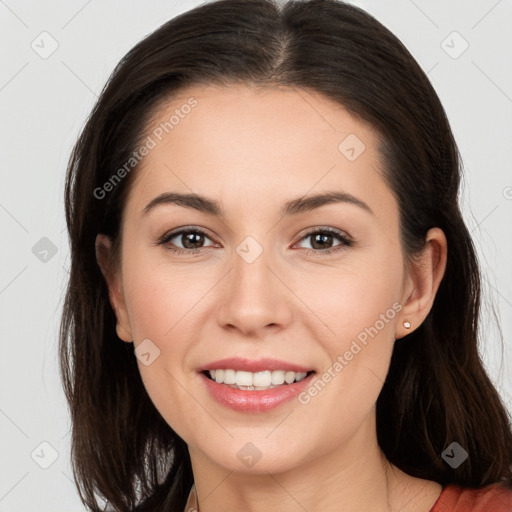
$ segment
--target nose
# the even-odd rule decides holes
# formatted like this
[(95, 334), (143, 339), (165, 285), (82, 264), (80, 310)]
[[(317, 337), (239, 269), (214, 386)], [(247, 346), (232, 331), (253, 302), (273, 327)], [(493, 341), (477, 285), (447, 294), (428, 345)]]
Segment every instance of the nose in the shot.
[[(237, 330), (245, 336), (258, 337), (262, 338), (268, 333), (269, 329), (277, 330), (285, 328), (290, 324), (292, 317), (292, 300), (293, 296), (286, 284), (286, 277), (268, 255), (265, 250), (253, 260), (242, 252), (235, 254), (233, 258), (233, 267), (226, 277), (225, 287), (222, 291), (223, 297), (218, 313), (218, 322), (225, 329)], [(249, 250), (255, 250), (252, 246)]]

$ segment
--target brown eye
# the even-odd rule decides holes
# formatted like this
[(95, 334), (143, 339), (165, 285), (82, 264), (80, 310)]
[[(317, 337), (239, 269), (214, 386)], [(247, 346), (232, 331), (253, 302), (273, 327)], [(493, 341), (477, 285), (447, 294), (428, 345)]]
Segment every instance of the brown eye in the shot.
[[(351, 246), (353, 242), (347, 236), (340, 232), (331, 228), (322, 228), (308, 233), (300, 240), (311, 240), (311, 249), (305, 248), (306, 253), (311, 254), (318, 254), (322, 255), (327, 254), (344, 249)], [(333, 245), (333, 239), (338, 239), (340, 243)]]
[(202, 233), (191, 231), (186, 232), (182, 232), (179, 236), (181, 236), (180, 240), (184, 247), (190, 249), (199, 248), (195, 246), (204, 243), (205, 235)]
[[(178, 253), (194, 253), (198, 252), (203, 248), (209, 246), (204, 246), (205, 240), (210, 238), (203, 231), (197, 228), (186, 228), (165, 235), (159, 240), (158, 245), (165, 245), (170, 251)], [(182, 247), (179, 246), (180, 243)]]

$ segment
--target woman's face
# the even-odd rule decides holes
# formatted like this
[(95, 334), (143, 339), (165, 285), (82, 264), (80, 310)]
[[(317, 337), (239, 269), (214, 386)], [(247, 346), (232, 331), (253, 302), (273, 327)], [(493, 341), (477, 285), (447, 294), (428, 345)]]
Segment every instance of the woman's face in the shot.
[[(382, 178), (375, 134), (340, 106), (313, 92), (279, 88), (259, 90), (244, 86), (196, 88), (187, 89), (153, 116), (145, 141), (148, 152), (142, 159), (124, 210), (122, 232), (122, 267), (109, 284), (118, 322), (118, 333), (127, 343), (133, 341), (143, 382), (154, 404), (166, 421), (187, 442), (193, 459), (230, 470), (250, 472), (283, 471), (350, 446), (364, 449), (374, 432), (375, 404), (387, 373), (395, 340), (413, 330), (428, 312), (428, 300), (410, 305), (415, 278), (406, 273), (399, 238), (398, 203)], [(205, 367), (232, 371), (216, 372), (246, 385), (261, 385), (307, 375), (299, 384), (276, 384), (274, 388), (241, 390), (224, 383), (215, 383), (203, 373)], [(322, 194), (340, 194), (333, 201), (307, 199)], [(189, 199), (173, 201), (164, 199), (165, 194), (186, 194)], [(414, 326), (408, 332), (401, 324), (407, 318)]]

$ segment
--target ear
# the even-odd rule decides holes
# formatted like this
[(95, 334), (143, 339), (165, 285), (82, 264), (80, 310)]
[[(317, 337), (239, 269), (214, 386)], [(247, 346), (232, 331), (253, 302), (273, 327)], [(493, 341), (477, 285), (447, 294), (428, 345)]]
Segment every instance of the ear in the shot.
[(98, 234), (95, 241), (96, 259), (107, 284), (110, 303), (114, 311), (117, 320), (116, 329), (117, 334), (120, 339), (126, 342), (132, 342), (133, 339), (124, 297), (122, 282), (119, 269), (113, 263), (111, 238), (103, 234)]
[[(395, 338), (400, 338), (410, 333), (422, 323), (431, 309), (438, 289), (445, 272), (447, 259), (447, 243), (445, 235), (441, 229), (436, 227), (429, 230), (425, 239), (425, 247), (420, 255), (412, 261), (408, 270), (401, 303), (403, 307), (400, 315)], [(410, 322), (412, 328), (406, 329), (403, 325), (404, 320)]]

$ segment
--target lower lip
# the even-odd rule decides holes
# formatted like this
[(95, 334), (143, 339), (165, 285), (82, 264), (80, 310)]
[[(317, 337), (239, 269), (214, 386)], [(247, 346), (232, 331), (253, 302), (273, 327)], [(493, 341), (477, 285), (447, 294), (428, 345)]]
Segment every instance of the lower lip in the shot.
[(292, 384), (285, 384), (266, 390), (243, 390), (230, 387), (224, 384), (220, 384), (210, 379), (204, 373), (199, 374), (204, 381), (208, 391), (214, 399), (221, 404), (233, 410), (245, 412), (264, 412), (273, 409), (297, 396), (310, 385), (314, 373), (312, 373), (300, 381)]

